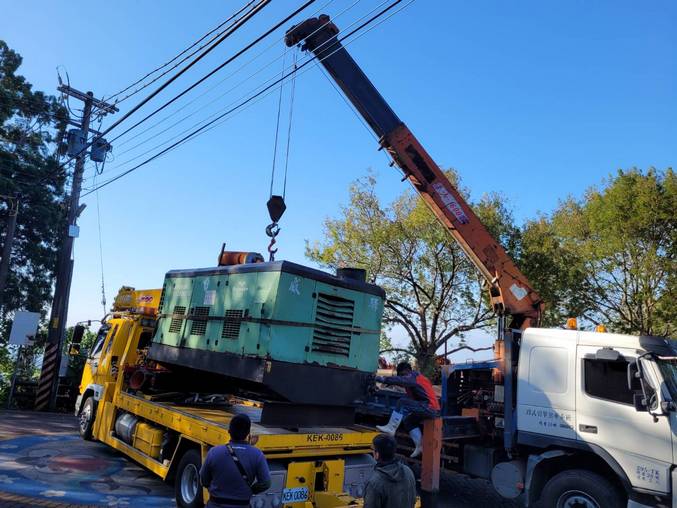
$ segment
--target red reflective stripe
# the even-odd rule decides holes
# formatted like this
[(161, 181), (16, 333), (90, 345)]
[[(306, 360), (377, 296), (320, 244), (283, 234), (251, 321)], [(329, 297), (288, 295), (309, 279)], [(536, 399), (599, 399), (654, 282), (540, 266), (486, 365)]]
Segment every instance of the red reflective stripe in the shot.
[(431, 408), (438, 411), (440, 410), (440, 405), (437, 396), (429, 379), (420, 374), (416, 378), (416, 382), (425, 392), (428, 399), (428, 402)]

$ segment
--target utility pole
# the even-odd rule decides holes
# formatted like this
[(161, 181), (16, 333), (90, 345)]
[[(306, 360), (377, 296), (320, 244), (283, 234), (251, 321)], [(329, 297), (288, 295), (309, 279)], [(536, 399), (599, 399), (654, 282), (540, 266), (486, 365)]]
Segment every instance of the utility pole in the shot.
[(19, 208), (19, 200), (18, 196), (13, 198), (5, 197), (9, 202), (8, 214), (9, 213), (2, 253), (2, 257), (0, 261), (0, 312), (2, 311), (7, 278), (9, 270), (11, 255), (16, 227), (17, 219)]
[(82, 121), (77, 134), (82, 142), (75, 147), (72, 155), (76, 156), (65, 234), (58, 254), (56, 282), (42, 367), (35, 403), (35, 410), (55, 409), (62, 352), (65, 335), (65, 330), (73, 269), (72, 255), (74, 242), (79, 232), (77, 220), (84, 207), (79, 201), (88, 145), (87, 141), (90, 130), (90, 122), (93, 110), (98, 110), (105, 114), (117, 112), (117, 108), (101, 100), (95, 99), (92, 92), (83, 93), (67, 85), (60, 85), (57, 90), (84, 102)]

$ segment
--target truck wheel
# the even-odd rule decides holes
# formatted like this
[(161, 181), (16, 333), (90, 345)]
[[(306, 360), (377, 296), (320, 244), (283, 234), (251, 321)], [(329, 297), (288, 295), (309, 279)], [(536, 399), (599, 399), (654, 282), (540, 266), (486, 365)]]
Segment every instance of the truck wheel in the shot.
[(204, 505), (202, 487), (199, 477), (199, 472), (201, 464), (201, 459), (199, 451), (194, 449), (189, 449), (182, 457), (177, 468), (175, 480), (175, 498), (177, 505), (182, 508), (202, 508)]
[(87, 440), (92, 440), (94, 419), (96, 411), (94, 399), (90, 396), (85, 401), (80, 412), (78, 420), (79, 433), (82, 439)]
[(626, 505), (621, 494), (608, 480), (598, 474), (584, 470), (570, 470), (559, 473), (549, 480), (545, 486), (541, 498), (541, 506), (549, 508), (618, 508)]

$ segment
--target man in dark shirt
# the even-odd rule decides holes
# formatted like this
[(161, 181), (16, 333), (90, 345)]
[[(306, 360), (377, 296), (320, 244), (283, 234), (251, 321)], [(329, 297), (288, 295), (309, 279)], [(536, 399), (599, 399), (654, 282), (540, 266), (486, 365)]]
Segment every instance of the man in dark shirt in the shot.
[(374, 457), (377, 462), (373, 472), (366, 485), (364, 500), (364, 508), (411, 508), (415, 506), (416, 500), (416, 483), (414, 475), (410, 468), (402, 463), (395, 457), (396, 447), (395, 439), (391, 436), (386, 434), (380, 434), (373, 439)]
[(376, 381), (390, 385), (400, 386), (406, 389), (407, 396), (398, 400), (396, 410), (392, 412), (389, 422), (385, 425), (376, 427), (382, 432), (394, 435), (400, 424), (409, 434), (416, 447), (410, 457), (416, 457), (422, 453), (422, 433), (420, 427), (424, 420), (440, 417), (440, 403), (429, 379), (422, 374), (413, 370), (409, 362), (402, 362), (397, 365), (397, 376), (389, 377), (376, 377)]
[(249, 506), (251, 497), (268, 489), (271, 483), (268, 465), (263, 453), (258, 449), (248, 444), (247, 440), (251, 427), (251, 422), (248, 416), (244, 414), (238, 414), (231, 419), (229, 426), (230, 442), (225, 445), (216, 446), (210, 449), (200, 471), (201, 484), (209, 490), (209, 501), (206, 508), (236, 508), (242, 506)]

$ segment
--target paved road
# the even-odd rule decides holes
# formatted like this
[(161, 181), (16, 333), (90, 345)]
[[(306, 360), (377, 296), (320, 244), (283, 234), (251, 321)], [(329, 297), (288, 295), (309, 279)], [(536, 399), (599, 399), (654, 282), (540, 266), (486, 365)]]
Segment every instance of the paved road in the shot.
[(9, 411), (0, 411), (0, 507), (42, 506), (51, 508), (77, 506), (144, 507), (155, 508), (174, 507), (173, 489), (124, 456), (101, 444), (81, 440), (77, 434), (76, 419), (71, 415)]
[[(173, 489), (154, 476), (122, 455), (101, 444), (82, 441), (77, 435), (76, 419), (70, 415), (13, 411), (0, 411), (0, 508), (46, 507), (55, 508), (92, 506), (129, 507), (173, 507)], [(443, 475), (437, 508), (465, 508), (498, 507), (511, 508), (515, 505), (502, 500), (484, 481), (467, 479), (458, 475)]]

